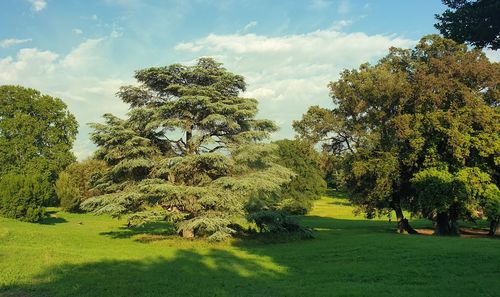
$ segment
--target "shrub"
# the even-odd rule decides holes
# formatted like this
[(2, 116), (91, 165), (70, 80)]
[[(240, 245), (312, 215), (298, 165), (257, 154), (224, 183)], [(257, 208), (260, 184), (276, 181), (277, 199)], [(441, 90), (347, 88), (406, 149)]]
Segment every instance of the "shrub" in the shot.
[(60, 201), (60, 205), (65, 211), (76, 212), (80, 210), (80, 203), (91, 197), (102, 194), (99, 190), (95, 189), (94, 185), (96, 181), (102, 178), (107, 169), (107, 167), (104, 161), (94, 160), (87, 160), (82, 162), (74, 163), (69, 166), (62, 172), (60, 174), (55, 186), (56, 193)]
[(14, 173), (7, 173), (0, 178), (0, 214), (3, 216), (29, 222), (36, 222), (43, 218), (45, 211), (44, 206), (50, 198), (52, 191), (52, 187), (48, 179), (47, 175), (36, 172), (29, 172), (24, 174)]

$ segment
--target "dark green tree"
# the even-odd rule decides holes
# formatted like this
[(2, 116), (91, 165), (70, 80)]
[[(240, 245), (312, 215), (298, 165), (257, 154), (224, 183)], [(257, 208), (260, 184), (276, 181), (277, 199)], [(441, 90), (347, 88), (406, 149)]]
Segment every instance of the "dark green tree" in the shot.
[(436, 15), (436, 19), (439, 21), (435, 26), (441, 33), (444, 37), (452, 39), (460, 43), (467, 43), (481, 48), (485, 47), (489, 47), (495, 50), (500, 48), (500, 16), (500, 1), (496, 0), (442, 0), (442, 2), (450, 8), (440, 15)]
[[(358, 70), (345, 70), (339, 80), (329, 85), (335, 108), (331, 110), (314, 106), (294, 126), (301, 138), (323, 143), (324, 150), (341, 157), (343, 178), (346, 188), (351, 191), (354, 204), (369, 217), (385, 213), (391, 209), (395, 211), (401, 231), (415, 232), (404, 217), (403, 209), (411, 210), (414, 203), (424, 203), (427, 195), (423, 195), (412, 185), (411, 180), (419, 171), (429, 168), (446, 168), (452, 176), (466, 167), (476, 167), (490, 176), (493, 184), (498, 185), (498, 170), (500, 146), (500, 117), (498, 108), (500, 67), (499, 63), (491, 63), (479, 49), (468, 50), (466, 46), (435, 35), (423, 37), (414, 49), (391, 49), (389, 54), (373, 66), (364, 63)], [(422, 215), (423, 208), (416, 208), (414, 215)], [(453, 226), (455, 216), (451, 216), (452, 220), (446, 223)], [(464, 209), (460, 209), (459, 214), (465, 215)], [(454, 209), (447, 209), (448, 216)], [(467, 208), (467, 203), (460, 206)]]
[(123, 87), (118, 94), (123, 101), (130, 104), (131, 109), (126, 120), (105, 114), (106, 124), (93, 124), (94, 131), (92, 138), (98, 147), (95, 158), (105, 160), (111, 168), (96, 186), (107, 194), (86, 200), (82, 207), (100, 213), (110, 213), (115, 215), (130, 214), (131, 224), (153, 219), (166, 219), (174, 222), (184, 237), (207, 236), (212, 240), (222, 240), (236, 231), (229, 227), (244, 215), (248, 204), (275, 198), (282, 185), (288, 182), (293, 173), (285, 167), (276, 164), (275, 146), (257, 144), (278, 128), (272, 121), (255, 119), (257, 112), (257, 100), (238, 96), (247, 87), (243, 78), (228, 71), (219, 63), (209, 58), (201, 58), (193, 67), (177, 64), (164, 67), (150, 68), (137, 71), (135, 76), (140, 85)]
[(320, 169), (320, 156), (310, 143), (298, 140), (282, 140), (274, 142), (278, 147), (278, 163), (294, 171), (296, 175), (289, 184), (285, 186), (280, 196), (284, 197), (279, 208), (294, 214), (305, 214), (310, 210), (313, 204), (314, 200), (318, 199), (326, 192), (326, 183), (323, 177), (322, 171)]
[(45, 206), (52, 194), (52, 186), (49, 181), (47, 176), (35, 170), (22, 173), (17, 173), (11, 172), (4, 174), (0, 177), (0, 215), (5, 217), (17, 219), (29, 222), (37, 222), (45, 216)]

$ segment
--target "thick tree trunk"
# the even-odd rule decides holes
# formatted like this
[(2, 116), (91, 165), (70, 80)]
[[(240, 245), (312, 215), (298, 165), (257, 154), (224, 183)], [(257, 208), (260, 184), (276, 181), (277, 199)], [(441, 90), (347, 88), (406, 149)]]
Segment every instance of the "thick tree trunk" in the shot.
[(435, 226), (435, 230), (434, 234), (437, 235), (448, 235), (450, 231), (449, 222), (449, 218), (447, 213), (446, 212), (444, 213), (438, 213), (436, 217)]
[(182, 231), (182, 237), (187, 239), (191, 239), (195, 237), (194, 232), (194, 230), (186, 230), (186, 229)]
[(418, 234), (418, 232), (413, 228), (411, 226), (408, 221), (404, 216), (402, 209), (398, 205), (394, 205), (393, 208), (395, 211), (397, 219), (398, 227), (398, 231), (399, 233), (403, 233), (407, 232), (409, 234)]
[(458, 226), (457, 220), (453, 218), (450, 218), (450, 216), (447, 212), (437, 213), (435, 224), (435, 230), (434, 234), (436, 235), (443, 236), (456, 236), (460, 235), (460, 232)]
[(490, 223), (490, 227), (488, 235), (493, 236), (500, 234), (500, 219), (495, 219), (497, 220), (491, 220)]

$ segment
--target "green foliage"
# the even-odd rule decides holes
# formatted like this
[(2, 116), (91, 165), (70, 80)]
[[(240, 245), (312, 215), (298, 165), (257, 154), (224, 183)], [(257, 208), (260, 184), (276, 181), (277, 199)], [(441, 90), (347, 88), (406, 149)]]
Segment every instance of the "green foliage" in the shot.
[(320, 160), (319, 153), (313, 148), (311, 144), (304, 141), (296, 140), (281, 140), (274, 142), (278, 147), (277, 153), (279, 158), (277, 162), (281, 165), (294, 171), (295, 175), (290, 183), (286, 185), (280, 195), (284, 200), (280, 202), (280, 208), (294, 214), (304, 214), (311, 209), (313, 202), (326, 192), (326, 183), (322, 175), (320, 168)]
[(62, 100), (45, 95), (33, 89), (29, 89), (18, 86), (0, 86), (0, 165), (0, 175), (10, 171), (25, 172), (32, 170), (40, 172), (46, 172), (51, 183), (55, 182), (59, 172), (75, 159), (71, 151), (72, 145), (76, 137), (78, 124), (74, 116), (70, 113)]
[(434, 25), (445, 37), (450, 38), (460, 43), (466, 42), (479, 47), (489, 47), (495, 50), (500, 48), (500, 22), (498, 16), (500, 13), (500, 3), (496, 0), (442, 0), (442, 2), (450, 8), (440, 15), (436, 15), (436, 19), (440, 22)]
[(92, 140), (99, 146), (94, 158), (106, 161), (110, 169), (95, 185), (104, 194), (89, 199), (82, 203), (82, 208), (99, 213), (107, 213), (117, 216), (128, 215), (132, 224), (140, 224), (150, 220), (166, 220), (175, 223), (179, 233), (186, 237), (202, 236), (215, 241), (227, 238), (236, 231), (229, 227), (240, 220), (250, 208), (251, 201), (275, 200), (281, 186), (289, 182), (293, 172), (275, 163), (275, 146), (258, 144), (277, 128), (272, 121), (255, 119), (257, 112), (257, 100), (239, 97), (240, 92), (245, 90), (244, 78), (228, 71), (219, 63), (209, 58), (201, 58), (193, 67), (176, 64), (164, 67), (151, 68), (137, 71), (135, 76), (140, 86), (123, 86), (118, 94), (123, 101), (130, 104), (131, 109), (125, 121), (107, 113), (104, 124), (93, 124)]
[[(476, 167), (490, 176), (493, 184), (498, 184), (500, 159), (500, 114), (498, 108), (500, 96), (498, 85), (500, 74), (500, 64), (490, 62), (480, 50), (475, 49), (469, 50), (465, 45), (432, 34), (421, 39), (414, 49), (391, 48), (389, 54), (374, 65), (364, 64), (354, 70), (345, 70), (338, 81), (330, 83), (329, 87), (335, 108), (331, 110), (312, 106), (301, 121), (294, 122), (294, 127), (301, 139), (323, 143), (323, 150), (343, 161), (340, 170), (345, 187), (352, 193), (352, 201), (370, 217), (385, 213), (390, 209), (395, 209), (399, 222), (403, 222), (403, 209), (410, 209), (415, 195), (410, 181), (419, 171), (434, 167), (439, 168), (446, 167), (453, 176), (466, 167)], [(464, 207), (469, 209), (476, 208), (474, 199), (464, 199), (472, 205)]]
[(105, 162), (97, 160), (90, 159), (85, 161), (74, 163), (68, 166), (64, 171), (60, 173), (59, 177), (55, 184), (55, 190), (60, 202), (61, 208), (67, 211), (74, 212), (81, 210), (79, 209), (80, 203), (93, 196), (96, 196), (102, 194), (99, 190), (95, 188), (96, 183), (104, 176), (107, 171), (107, 166)]
[(24, 174), (14, 173), (9, 173), (3, 174), (0, 178), (0, 215), (7, 217), (29, 222), (37, 222), (44, 217), (45, 211), (44, 206), (50, 197), (52, 192), (50, 183), (47, 176), (38, 172), (32, 171)]
[(428, 168), (415, 174), (411, 181), (416, 190), (416, 199), (413, 211), (415, 212), (419, 211), (426, 217), (432, 218), (436, 214), (446, 212), (453, 208), (458, 208), (460, 194), (457, 188), (458, 184), (456, 183), (453, 175), (444, 169)]

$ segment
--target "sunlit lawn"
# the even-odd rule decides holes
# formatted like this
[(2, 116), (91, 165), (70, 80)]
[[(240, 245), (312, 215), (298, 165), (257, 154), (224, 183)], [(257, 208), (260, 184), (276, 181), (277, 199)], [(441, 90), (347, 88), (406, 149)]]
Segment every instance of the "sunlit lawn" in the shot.
[[(500, 240), (484, 238), (444, 238), (401, 235), (394, 233), (394, 223), (389, 223), (386, 218), (370, 221), (354, 216), (346, 199), (325, 197), (318, 201), (310, 215), (302, 219), (303, 223), (316, 229), (317, 239), (266, 245), (255, 241), (245, 242), (237, 241), (221, 244), (211, 244), (201, 241), (190, 242), (177, 239), (164, 239), (160, 224), (133, 230), (123, 228), (125, 221), (102, 216), (56, 212), (42, 224), (30, 224), (0, 218), (0, 296), (311, 296), (500, 296)], [(413, 222), (421, 227), (430, 224), (425, 221)]]

